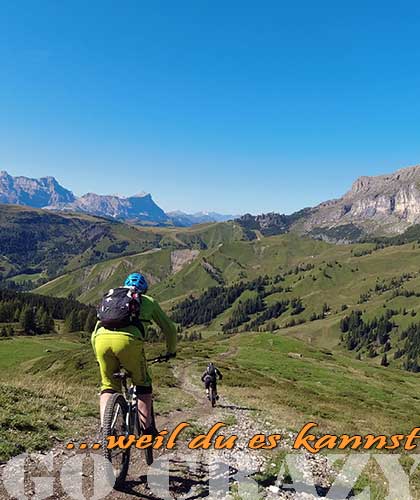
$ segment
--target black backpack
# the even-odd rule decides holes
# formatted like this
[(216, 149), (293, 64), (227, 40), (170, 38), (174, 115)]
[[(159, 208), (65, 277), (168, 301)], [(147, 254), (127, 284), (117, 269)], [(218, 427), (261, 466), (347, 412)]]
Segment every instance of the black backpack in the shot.
[(140, 321), (140, 316), (141, 300), (139, 295), (132, 289), (124, 287), (111, 289), (103, 298), (98, 307), (97, 312), (98, 319), (104, 328), (115, 330), (132, 325), (138, 326), (143, 334), (144, 329)]

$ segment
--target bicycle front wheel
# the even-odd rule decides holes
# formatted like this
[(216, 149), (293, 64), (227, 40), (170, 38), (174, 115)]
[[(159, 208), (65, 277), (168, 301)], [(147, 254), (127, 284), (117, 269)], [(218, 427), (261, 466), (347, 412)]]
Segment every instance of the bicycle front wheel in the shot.
[(113, 436), (118, 437), (122, 436), (126, 437), (130, 432), (127, 426), (127, 420), (128, 406), (124, 397), (120, 394), (115, 393), (108, 401), (104, 412), (103, 431), (103, 448), (105, 458), (110, 461), (113, 467), (116, 480), (115, 487), (117, 487), (123, 483), (127, 475), (128, 471), (130, 456), (130, 448), (124, 449), (119, 448), (107, 449), (107, 436)]
[[(137, 410), (134, 417), (134, 424), (135, 434), (139, 436), (145, 434), (145, 429), (143, 424), (140, 420), (139, 415)], [(153, 446), (144, 449), (145, 457), (146, 462), (148, 466), (152, 465), (154, 460), (153, 455)], [(151, 414), (151, 420), (152, 428), (155, 428), (155, 419), (153, 405), (152, 401)]]
[(215, 391), (213, 387), (211, 387), (210, 390), (210, 399), (212, 407), (215, 407), (216, 403), (216, 400)]
[[(153, 453), (153, 447), (149, 447), (144, 450), (145, 452), (145, 459), (148, 466), (152, 465), (154, 460)], [(155, 418), (153, 404), (152, 402), (151, 411), (151, 425), (154, 430), (155, 428)]]

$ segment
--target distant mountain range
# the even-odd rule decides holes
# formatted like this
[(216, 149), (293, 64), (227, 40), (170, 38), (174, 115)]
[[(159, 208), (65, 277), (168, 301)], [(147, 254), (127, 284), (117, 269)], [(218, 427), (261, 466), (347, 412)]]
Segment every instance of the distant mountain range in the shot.
[(157, 205), (149, 193), (140, 194), (129, 197), (124, 197), (113, 195), (100, 195), (93, 193), (88, 193), (80, 197), (75, 197), (71, 191), (61, 186), (54, 177), (45, 177), (34, 179), (21, 176), (13, 177), (5, 171), (0, 171), (0, 203), (21, 205), (52, 210), (78, 212), (115, 219), (123, 221), (142, 224), (188, 226), (195, 224), (209, 222), (223, 222), (235, 217), (212, 212), (208, 213), (201, 212), (193, 214), (189, 214), (177, 211), (166, 213)]
[(420, 165), (399, 170), (391, 174), (369, 177), (363, 176), (356, 180), (350, 190), (340, 198), (324, 202), (314, 207), (306, 208), (289, 215), (273, 213), (254, 216), (249, 214), (236, 218), (232, 215), (225, 215), (212, 212), (200, 212), (192, 214), (176, 211), (165, 213), (154, 201), (150, 194), (140, 194), (129, 197), (89, 193), (77, 198), (73, 193), (59, 184), (54, 177), (45, 177), (38, 179), (30, 179), (22, 176), (14, 177), (5, 172), (0, 172), (0, 203), (27, 205), (31, 207), (88, 214), (137, 224), (172, 225), (186, 227), (199, 223), (222, 222), (234, 219), (247, 231), (250, 238), (258, 236), (258, 231), (265, 236), (293, 231), (297, 233), (332, 242), (346, 242), (363, 240), (368, 236), (386, 236), (400, 234), (413, 225), (420, 224)]
[(238, 216), (232, 215), (221, 214), (214, 212), (197, 212), (193, 214), (188, 214), (181, 211), (173, 211), (167, 213), (175, 225), (180, 226), (190, 226), (190, 225), (207, 223), (216, 222), (224, 222), (235, 219)]

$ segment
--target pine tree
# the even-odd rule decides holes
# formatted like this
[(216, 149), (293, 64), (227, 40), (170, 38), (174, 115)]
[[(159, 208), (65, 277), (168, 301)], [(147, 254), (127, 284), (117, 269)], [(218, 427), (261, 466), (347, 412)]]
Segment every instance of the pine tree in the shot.
[(79, 327), (80, 330), (84, 329), (84, 326), (86, 322), (88, 314), (88, 312), (83, 310), (80, 310), (77, 314), (77, 320)]
[(93, 331), (95, 327), (97, 321), (97, 317), (95, 313), (92, 311), (90, 311), (86, 318), (83, 329), (85, 332), (89, 332), (89, 333)]
[(45, 310), (41, 318), (41, 329), (42, 333), (50, 333), (55, 330), (54, 329), (55, 326), (54, 321), (51, 315), (46, 311)]
[(274, 332), (276, 329), (276, 323), (272, 320), (270, 320), (267, 324), (267, 331), (272, 332)]
[[(349, 328), (349, 318), (350, 317), (346, 316), (340, 320), (340, 326), (341, 332), (345, 333), (348, 332)], [(314, 312), (313, 314), (315, 314)], [(312, 316), (311, 317), (312, 319)], [(316, 320), (316, 317), (315, 318)]]
[(43, 320), (45, 317), (45, 308), (41, 307), (37, 309), (35, 316), (36, 333), (41, 333), (39, 334), (46, 333), (44, 331), (43, 324)]
[(385, 353), (391, 350), (392, 346), (390, 340), (388, 340), (384, 346), (384, 351)]
[(14, 322), (18, 322), (20, 320), (21, 310), (18, 306), (17, 308), (16, 306), (14, 315), (13, 320)]
[(22, 310), (19, 319), (20, 326), (23, 331), (27, 334), (34, 334), (36, 330), (35, 317), (33, 310), (30, 306), (25, 306)]
[(318, 319), (318, 315), (314, 312), (312, 312), (309, 319), (311, 320), (309, 321), (314, 321)]
[(385, 352), (384, 354), (381, 361), (381, 366), (387, 367), (388, 365), (389, 367), (389, 363), (387, 358), (387, 354)]
[(368, 353), (368, 357), (371, 358), (373, 358), (377, 356), (377, 353), (374, 347), (372, 345), (369, 349)]
[(79, 326), (77, 314), (73, 309), (66, 317), (64, 327), (66, 332), (69, 333), (77, 331), (80, 329), (80, 324)]

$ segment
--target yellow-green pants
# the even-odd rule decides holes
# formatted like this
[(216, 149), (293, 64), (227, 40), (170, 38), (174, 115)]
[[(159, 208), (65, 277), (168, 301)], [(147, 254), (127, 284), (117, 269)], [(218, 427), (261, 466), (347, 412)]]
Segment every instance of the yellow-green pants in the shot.
[(119, 371), (121, 367), (130, 372), (132, 381), (138, 387), (138, 391), (145, 393), (151, 392), (151, 378), (147, 369), (147, 363), (145, 357), (143, 342), (140, 340), (131, 336), (120, 333), (102, 333), (96, 335), (92, 341), (98, 363), (100, 367), (101, 381), (101, 391), (112, 391), (121, 392), (121, 381), (113, 377), (114, 373)]

